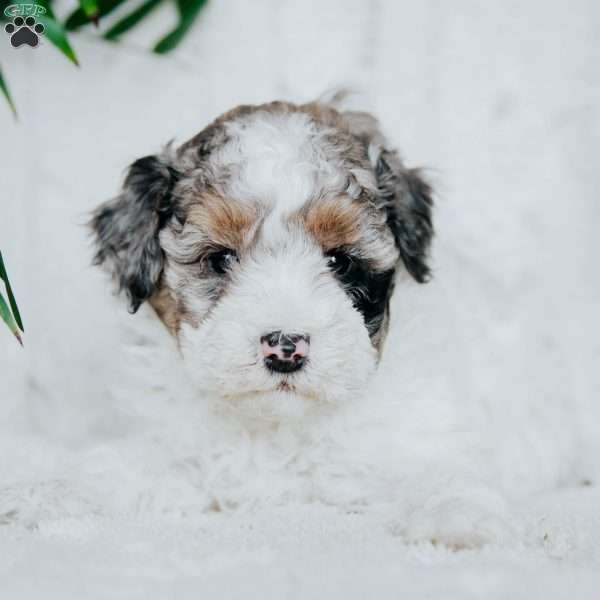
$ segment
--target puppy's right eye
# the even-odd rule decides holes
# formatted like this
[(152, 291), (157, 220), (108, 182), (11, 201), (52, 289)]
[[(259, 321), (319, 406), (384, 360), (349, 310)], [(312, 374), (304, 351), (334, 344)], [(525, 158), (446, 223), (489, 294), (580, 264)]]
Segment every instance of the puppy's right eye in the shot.
[(229, 271), (232, 265), (239, 260), (236, 251), (231, 249), (223, 249), (208, 255), (208, 261), (213, 271), (218, 274), (222, 275)]
[(340, 277), (347, 275), (353, 266), (352, 259), (346, 252), (336, 249), (327, 254), (329, 268), (333, 271)]

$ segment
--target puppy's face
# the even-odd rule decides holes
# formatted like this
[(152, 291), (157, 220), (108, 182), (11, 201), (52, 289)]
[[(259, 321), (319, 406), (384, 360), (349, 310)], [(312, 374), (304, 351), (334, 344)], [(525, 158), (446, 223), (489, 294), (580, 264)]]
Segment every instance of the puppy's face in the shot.
[(275, 103), (253, 107), (241, 107), (224, 115), (180, 148), (140, 159), (131, 166), (121, 195), (97, 209), (92, 222), (97, 244), (96, 263), (106, 263), (135, 310), (147, 299), (176, 339), (191, 376), (200, 388), (231, 399), (268, 398), (277, 402), (341, 401), (361, 390), (375, 366), (382, 348), (396, 271), (403, 266), (420, 282), (429, 275), (425, 259), (432, 233), (430, 189), (415, 170), (406, 170), (395, 153), (388, 150), (373, 118), (363, 113), (341, 113), (328, 106)]

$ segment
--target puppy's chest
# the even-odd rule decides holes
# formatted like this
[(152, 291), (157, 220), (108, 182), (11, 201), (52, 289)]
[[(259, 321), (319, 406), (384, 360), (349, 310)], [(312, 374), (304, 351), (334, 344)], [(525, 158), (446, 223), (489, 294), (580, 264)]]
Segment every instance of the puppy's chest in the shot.
[(153, 468), (156, 489), (149, 491), (150, 496), (160, 499), (159, 489), (165, 489), (165, 505), (182, 508), (203, 506), (207, 509), (238, 510), (264, 505), (315, 502), (344, 506), (360, 505), (391, 496), (388, 489), (391, 477), (396, 478), (391, 469), (386, 474), (378, 457), (366, 448), (360, 448), (350, 442), (351, 436), (332, 427), (328, 434), (321, 430), (308, 431), (286, 427), (273, 431), (249, 431), (234, 427), (225, 428), (220, 424), (205, 421), (202, 430), (182, 432), (174, 439), (171, 431), (155, 449), (156, 463)]

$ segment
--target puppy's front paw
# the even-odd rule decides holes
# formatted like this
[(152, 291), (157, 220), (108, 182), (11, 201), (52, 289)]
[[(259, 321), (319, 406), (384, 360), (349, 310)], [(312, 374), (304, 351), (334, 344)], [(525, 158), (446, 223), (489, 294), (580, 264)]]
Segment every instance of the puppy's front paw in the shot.
[(415, 543), (422, 542), (429, 542), (435, 545), (441, 544), (453, 550), (460, 550), (480, 547), (488, 543), (503, 544), (515, 537), (515, 531), (506, 519), (505, 511), (489, 507), (477, 501), (457, 496), (440, 499), (412, 512), (403, 526), (395, 527), (394, 532), (401, 535), (409, 542)]

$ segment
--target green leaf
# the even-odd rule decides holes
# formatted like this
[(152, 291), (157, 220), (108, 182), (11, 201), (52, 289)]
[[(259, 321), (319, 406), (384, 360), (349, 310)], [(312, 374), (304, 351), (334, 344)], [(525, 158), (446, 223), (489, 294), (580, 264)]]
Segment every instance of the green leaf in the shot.
[(0, 20), (4, 21), (8, 21), (12, 20), (12, 17), (10, 17), (4, 14), (4, 11), (10, 6), (16, 3), (14, 1), (8, 0), (0, 0)]
[(146, 2), (120, 20), (104, 34), (104, 38), (108, 40), (114, 40), (133, 27), (138, 23), (157, 6), (164, 0), (147, 0)]
[(98, 10), (98, 5), (96, 0), (79, 0), (80, 7), (89, 19), (93, 20), (98, 18), (99, 8)]
[(8, 1), (4, 0), (0, 0), (0, 21), (5, 22), (9, 20), (9, 17), (4, 14), (5, 9), (11, 4)]
[(44, 34), (54, 46), (58, 48), (70, 61), (79, 66), (77, 58), (74, 51), (69, 42), (64, 28), (57, 20), (55, 16), (48, 0), (35, 0), (35, 5), (41, 6), (45, 10), (45, 14), (36, 14), (36, 20), (43, 24), (45, 29)]
[(16, 120), (18, 116), (15, 105), (12, 98), (7, 85), (3, 77), (1, 69), (0, 70), (0, 89), (11, 109)]
[[(65, 22), (65, 26), (68, 31), (74, 31), (90, 23), (90, 16), (80, 7), (71, 13)], [(111, 12), (127, 0), (94, 0), (97, 2), (96, 17), (97, 20)]]
[(43, 24), (45, 28), (44, 34), (54, 46), (66, 56), (71, 62), (77, 66), (80, 66), (76, 55), (67, 37), (66, 31), (62, 25), (56, 21), (53, 17), (47, 14), (42, 16), (38, 16), (37, 20)]
[(21, 331), (25, 332), (22, 321), (17, 305), (10, 283), (1, 252), (0, 253), (0, 279), (3, 280), (5, 285), (12, 312)]
[(6, 323), (10, 330), (17, 339), (22, 346), (23, 344), (19, 330), (19, 329), (7, 304), (1, 292), (0, 293), (0, 318)]
[[(36, 4), (40, 6), (45, 9), (46, 13), (45, 14), (50, 17), (56, 20), (56, 18), (51, 7), (49, 0), (36, 0), (35, 4)], [(39, 16), (41, 15), (36, 15)]]
[(154, 48), (154, 52), (161, 54), (167, 53), (175, 48), (182, 40), (194, 22), (200, 11), (204, 7), (208, 0), (177, 0), (177, 5), (180, 16), (179, 23), (176, 28), (159, 41)]

